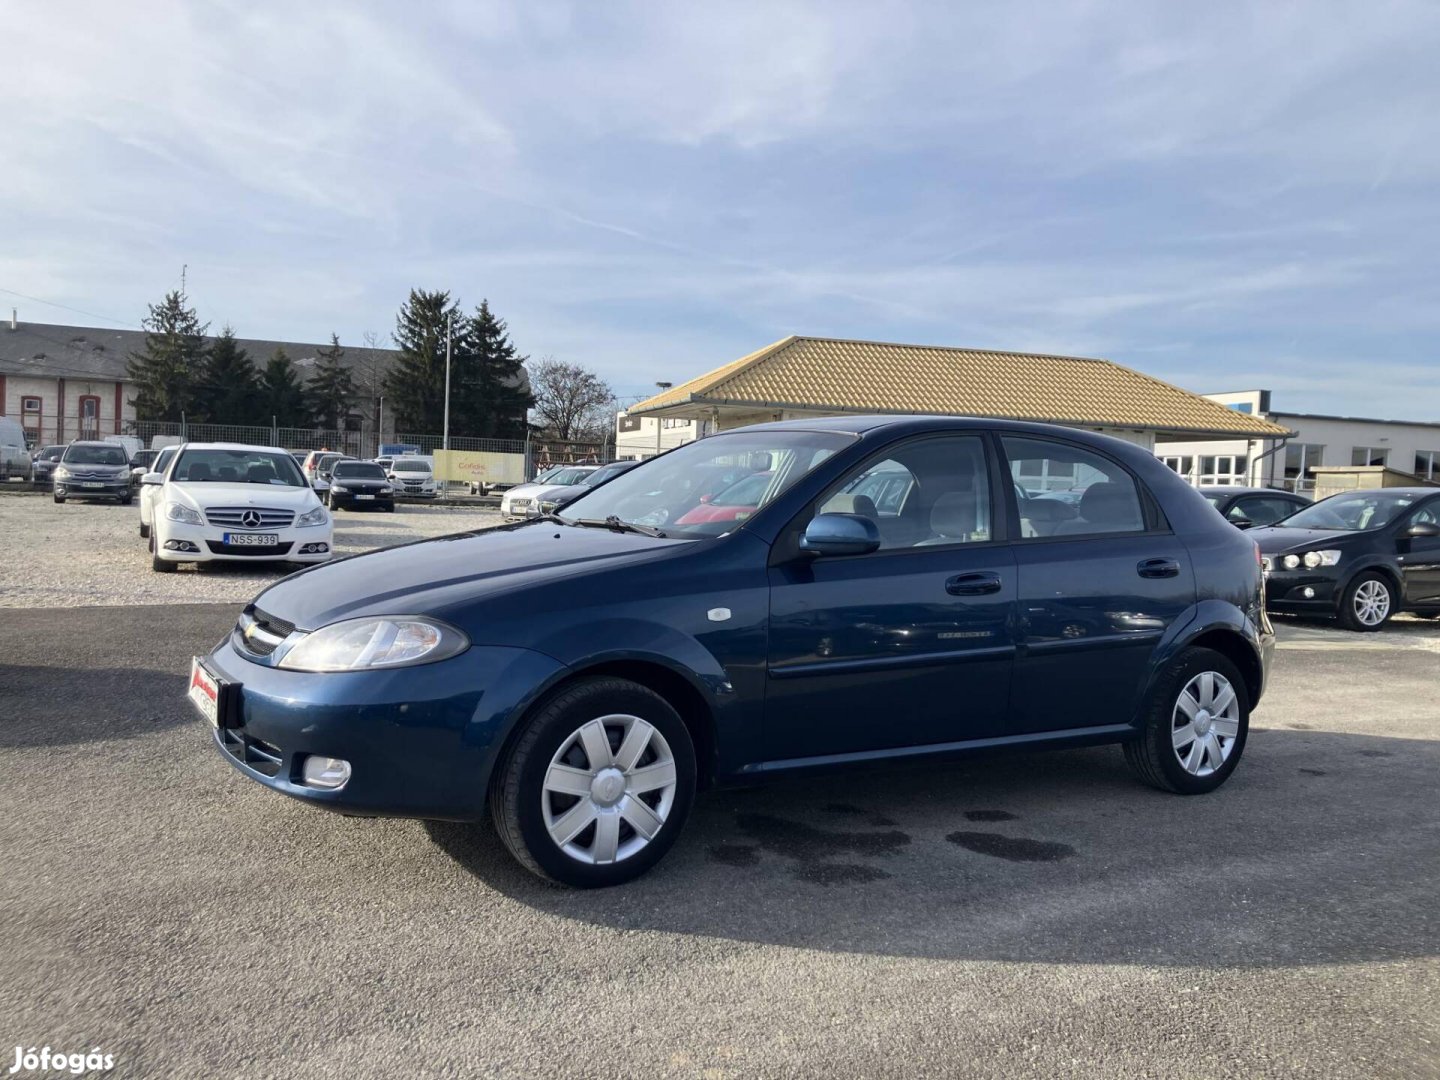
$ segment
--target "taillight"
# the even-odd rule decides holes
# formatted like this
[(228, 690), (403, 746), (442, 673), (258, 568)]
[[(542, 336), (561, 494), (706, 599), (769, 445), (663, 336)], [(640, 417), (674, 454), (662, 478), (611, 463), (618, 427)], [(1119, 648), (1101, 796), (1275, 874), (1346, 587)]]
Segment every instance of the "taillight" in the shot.
[(1261, 551), (1257, 543), (1253, 544), (1255, 558), (1257, 566), (1264, 568), (1263, 567), (1263, 559)]

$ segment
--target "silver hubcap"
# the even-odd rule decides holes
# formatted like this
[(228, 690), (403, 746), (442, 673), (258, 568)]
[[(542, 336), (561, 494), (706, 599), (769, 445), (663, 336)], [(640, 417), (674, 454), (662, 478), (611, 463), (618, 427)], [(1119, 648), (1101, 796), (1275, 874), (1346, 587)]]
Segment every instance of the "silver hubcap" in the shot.
[(1388, 588), (1379, 580), (1371, 579), (1363, 582), (1356, 589), (1353, 600), (1353, 606), (1357, 619), (1363, 624), (1369, 626), (1377, 625), (1384, 621), (1390, 612), (1391, 600)]
[(585, 723), (563, 742), (546, 771), (541, 799), (544, 823), (553, 842), (568, 856), (586, 864), (610, 864), (620, 862), (642, 850), (661, 829), (672, 807), (676, 790), (676, 766), (669, 745), (659, 731), (643, 719), (628, 715), (607, 715)]
[(1224, 676), (1216, 672), (1202, 672), (1189, 681), (1179, 695), (1172, 716), (1172, 746), (1177, 758), (1184, 769), (1192, 775), (1206, 776), (1218, 769), (1230, 755), (1239, 730), (1239, 702), (1234, 688)]

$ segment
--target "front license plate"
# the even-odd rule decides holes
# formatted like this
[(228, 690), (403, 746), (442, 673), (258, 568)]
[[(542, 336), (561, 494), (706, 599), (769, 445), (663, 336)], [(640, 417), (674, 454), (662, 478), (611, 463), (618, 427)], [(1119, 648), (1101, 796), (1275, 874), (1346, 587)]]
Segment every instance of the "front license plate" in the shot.
[(354, 497), (358, 500), (372, 500), (376, 497), (372, 494), (358, 494)]
[(225, 543), (234, 546), (273, 546), (279, 543), (278, 534), (239, 533), (225, 533), (222, 538)]
[(87, 489), (97, 489), (105, 487), (105, 484), (101, 482), (82, 482), (80, 486)]
[(192, 668), (188, 693), (188, 697), (198, 710), (217, 729), (221, 724), (220, 706), (224, 683), (209, 672), (199, 657), (193, 657)]

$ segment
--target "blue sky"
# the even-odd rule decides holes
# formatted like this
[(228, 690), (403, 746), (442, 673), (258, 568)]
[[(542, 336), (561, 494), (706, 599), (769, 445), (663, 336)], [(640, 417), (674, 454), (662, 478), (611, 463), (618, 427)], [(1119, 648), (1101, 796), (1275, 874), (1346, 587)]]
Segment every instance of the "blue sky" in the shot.
[[(188, 269), (189, 293), (204, 318), (249, 336), (358, 343), (366, 330), (386, 335), (410, 286), (450, 288), (469, 304), (488, 296), (524, 352), (593, 366), (627, 399), (718, 365), (792, 332), (1104, 356), (1203, 392), (1268, 387), (1284, 409), (1440, 420), (1440, 63), (1440, 7), (1432, 3), (934, 3), (442, 3), (56, 3), (9, 6), (0, 159), (0, 288), (132, 323)], [(0, 292), (30, 321), (97, 322), (92, 318)]]

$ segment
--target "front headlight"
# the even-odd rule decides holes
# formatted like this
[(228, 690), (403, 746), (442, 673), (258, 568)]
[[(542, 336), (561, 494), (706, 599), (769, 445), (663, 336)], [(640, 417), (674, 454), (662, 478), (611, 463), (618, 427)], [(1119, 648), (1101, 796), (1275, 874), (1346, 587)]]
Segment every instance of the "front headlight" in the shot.
[(394, 616), (348, 620), (332, 624), (305, 636), (283, 657), (278, 666), (285, 669), (315, 672), (353, 671), (431, 663), (452, 657), (470, 647), (468, 640), (459, 630), (437, 621), (415, 617)]
[(392, 493), (392, 489), (388, 486), (384, 486), (380, 488), (378, 493), (383, 495)]
[(1333, 566), (1337, 564), (1342, 554), (1340, 550), (1320, 550), (1305, 553), (1302, 561), (1307, 568), (1316, 568), (1322, 566)]
[(319, 506), (298, 516), (295, 521), (296, 527), (303, 527), (323, 525), (327, 522), (326, 512), (323, 506)]
[(170, 520), (197, 525), (203, 524), (203, 520), (199, 512), (186, 505), (175, 502), (169, 502), (166, 507), (166, 515)]
[(349, 489), (337, 483), (332, 483), (331, 490), (333, 493), (340, 494), (345, 494), (349, 492)]
[(1285, 556), (1280, 560), (1283, 567), (1287, 569), (1295, 569), (1300, 565), (1301, 561), (1300, 556), (1295, 554), (1290, 554)]
[(56, 480), (68, 480), (71, 476), (70, 470), (69, 470), (63, 466), (59, 466), (55, 468), (53, 475)]

